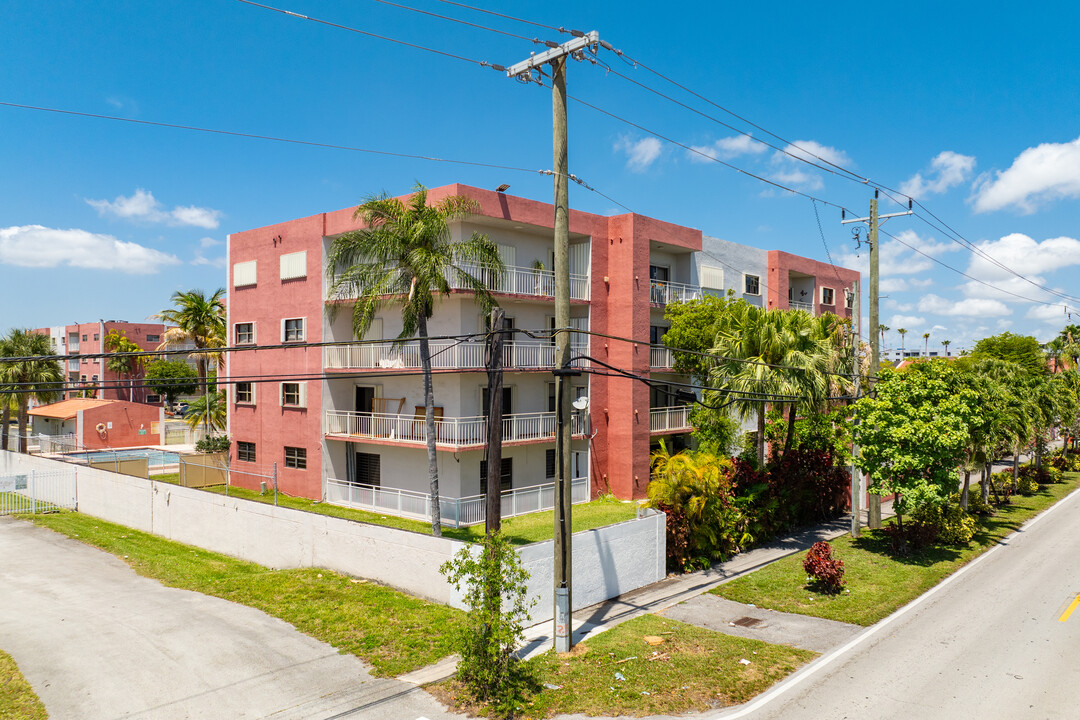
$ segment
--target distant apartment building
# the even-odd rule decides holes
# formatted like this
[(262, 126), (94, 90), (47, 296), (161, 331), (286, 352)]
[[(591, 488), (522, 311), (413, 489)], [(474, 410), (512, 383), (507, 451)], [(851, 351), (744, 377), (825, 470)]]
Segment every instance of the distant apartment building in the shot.
[(931, 350), (920, 348), (893, 348), (881, 350), (881, 358), (894, 363), (898, 363), (905, 360), (912, 360), (922, 358), (952, 357), (952, 353), (945, 350)]
[[(106, 336), (113, 330), (122, 333), (144, 351), (156, 350), (169, 326), (159, 323), (132, 323), (125, 321), (101, 320), (96, 322), (38, 328), (34, 332), (50, 336), (54, 352), (59, 355), (83, 356), (108, 352), (104, 344)], [(127, 400), (144, 403), (159, 403), (161, 398), (142, 385), (143, 368), (138, 365), (132, 375), (125, 374), (121, 377), (109, 368), (107, 358), (73, 357), (62, 362), (67, 380), (65, 399), (78, 397), (88, 392), (98, 399)]]
[[(342, 303), (335, 317), (327, 313), (326, 253), (334, 237), (358, 227), (351, 207), (230, 235), (228, 246), (228, 325), (231, 345), (273, 346), (229, 355), (226, 381), (232, 386), (228, 415), (233, 470), (250, 472), (252, 488), (271, 475), (283, 492), (408, 515), (407, 506), (422, 507), (428, 487), (423, 393), (417, 341), (397, 345), (370, 342), (397, 337), (402, 327), (400, 309), (391, 304), (377, 315), (364, 341), (356, 341), (351, 332), (351, 303)], [(760, 250), (704, 235), (699, 230), (635, 214), (606, 216), (570, 211), (570, 273), (572, 352), (584, 374), (573, 379), (572, 466), (576, 497), (610, 492), (621, 498), (645, 497), (650, 475), (650, 450), (664, 437), (669, 447), (686, 444), (691, 407), (671, 384), (689, 380), (672, 372), (673, 353), (661, 345), (667, 304), (728, 292), (757, 305), (850, 315), (847, 293), (858, 273), (782, 252)], [(552, 233), (554, 210), (550, 204), (462, 185), (430, 189), (429, 203), (450, 195), (465, 195), (478, 203), (478, 213), (451, 226), (455, 238), (483, 232), (497, 245), (507, 271), (491, 286), (505, 313), (505, 328), (519, 330), (504, 345), (502, 485), (511, 501), (545, 493), (555, 475), (554, 288)], [(436, 438), (443, 513), (465, 513), (463, 502), (484, 492), (487, 396), (483, 335), (488, 325), (469, 289), (458, 286), (437, 305), (429, 327), (433, 355)], [(610, 371), (609, 366), (652, 383)]]

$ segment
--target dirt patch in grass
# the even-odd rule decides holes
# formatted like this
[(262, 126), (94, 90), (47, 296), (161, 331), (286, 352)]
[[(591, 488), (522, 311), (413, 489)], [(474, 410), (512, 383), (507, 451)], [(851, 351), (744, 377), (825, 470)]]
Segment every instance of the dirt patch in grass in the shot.
[[(563, 656), (547, 653), (526, 663), (534, 678), (534, 692), (520, 698), (519, 717), (542, 718), (564, 713), (577, 713), (593, 716), (639, 716), (693, 712), (744, 703), (818, 655), (813, 652), (726, 635), (653, 615), (645, 615), (620, 625), (576, 646), (573, 652)], [(450, 681), (427, 688), (447, 705), (477, 714), (485, 710), (470, 704), (460, 684)], [(652, 646), (644, 640), (645, 636), (662, 637), (664, 643)]]

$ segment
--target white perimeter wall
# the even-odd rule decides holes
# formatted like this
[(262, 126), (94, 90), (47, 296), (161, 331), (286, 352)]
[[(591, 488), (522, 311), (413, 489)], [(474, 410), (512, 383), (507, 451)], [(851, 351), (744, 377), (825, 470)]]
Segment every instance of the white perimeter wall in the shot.
[[(320, 566), (352, 576), (367, 578), (404, 590), (410, 594), (461, 608), (460, 595), (450, 587), (437, 569), (466, 544), (459, 541), (315, 514), (65, 463), (56, 460), (0, 451), (0, 475), (31, 471), (76, 470), (78, 511), (170, 539), (276, 568)], [(656, 514), (607, 527), (573, 534), (573, 605), (576, 610), (657, 581), (665, 576), (665, 515)], [(538, 599), (531, 616), (536, 623), (553, 617), (553, 541), (521, 547), (519, 553), (530, 575), (529, 595)]]

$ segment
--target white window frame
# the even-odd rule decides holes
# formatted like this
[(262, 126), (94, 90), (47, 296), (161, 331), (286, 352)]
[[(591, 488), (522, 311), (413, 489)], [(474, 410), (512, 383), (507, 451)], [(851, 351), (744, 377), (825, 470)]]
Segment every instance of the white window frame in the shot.
[[(748, 273), (743, 273), (743, 282), (742, 284), (743, 294), (757, 297), (761, 296), (761, 276), (759, 275)], [(752, 292), (747, 289), (747, 280), (752, 277), (757, 279), (757, 292)]]
[[(307, 407), (307, 381), (301, 381), (297, 382), (291, 381), (289, 382), (283, 382), (279, 383), (279, 403), (282, 408), (297, 408), (302, 409)], [(298, 399), (296, 403), (287, 403), (285, 396), (285, 385), (296, 385)]]
[[(306, 317), (296, 317), (292, 318), (282, 318), (281, 323), (281, 343), (301, 343), (306, 341)], [(286, 339), (286, 323), (290, 321), (296, 321), (297, 320), (301, 322), (300, 337), (297, 339)]]
[[(246, 381), (244, 382), (237, 382), (234, 386), (234, 403), (244, 405), (256, 405), (256, 383)], [(240, 385), (245, 385), (249, 386), (250, 394), (250, 399), (244, 400), (240, 399)]]
[[(252, 345), (256, 344), (256, 324), (253, 320), (246, 322), (238, 322), (233, 324), (233, 342), (237, 345)], [(242, 325), (251, 325), (251, 339), (246, 341), (241, 342), (238, 337), (238, 328)]]
[[(835, 288), (822, 286), (820, 294), (821, 304), (835, 307)], [(826, 290), (830, 295), (829, 300), (826, 300)]]
[(724, 288), (724, 268), (706, 265), (699, 266), (699, 283), (703, 289), (720, 290), (721, 292)]
[(288, 280), (306, 278), (307, 274), (306, 250), (292, 253), (282, 254), (279, 259), (279, 272), (281, 280)]
[(257, 260), (233, 263), (233, 287), (236, 288), (253, 286), (257, 284)]
[[(307, 469), (307, 447), (289, 446), (283, 446), (284, 467), (294, 469)], [(289, 449), (299, 451), (303, 453), (302, 463), (303, 461), (303, 468), (296, 464), (289, 465)], [(298, 454), (294, 458), (294, 463), (297, 462)]]

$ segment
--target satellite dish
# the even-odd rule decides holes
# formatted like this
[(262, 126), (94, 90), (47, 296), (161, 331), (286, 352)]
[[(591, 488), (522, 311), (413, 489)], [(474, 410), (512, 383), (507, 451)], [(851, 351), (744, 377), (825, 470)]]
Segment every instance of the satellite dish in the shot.
[(583, 411), (587, 409), (589, 405), (589, 400), (587, 396), (583, 396), (578, 398), (572, 402), (573, 408), (580, 411)]

